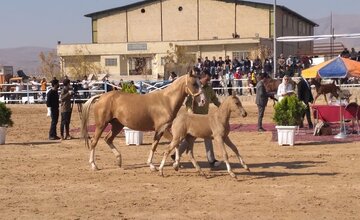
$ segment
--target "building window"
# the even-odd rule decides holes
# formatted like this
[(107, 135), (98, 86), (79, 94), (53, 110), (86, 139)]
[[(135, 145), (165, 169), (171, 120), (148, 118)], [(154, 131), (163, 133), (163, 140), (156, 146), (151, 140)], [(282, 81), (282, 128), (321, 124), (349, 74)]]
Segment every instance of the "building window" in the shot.
[(106, 58), (105, 61), (105, 66), (117, 66), (117, 59), (115, 58)]
[(274, 12), (272, 9), (270, 12), (270, 20), (269, 18), (270, 22), (270, 26), (269, 24), (270, 28), (269, 33), (269, 37), (272, 38), (274, 37)]
[(290, 16), (289, 15), (288, 26), (291, 30), (293, 27), (293, 18)]
[(152, 70), (151, 65), (152, 58), (148, 57), (134, 57), (128, 59), (129, 65), (129, 75), (150, 75), (152, 74)]
[(92, 21), (92, 39), (93, 43), (98, 43), (97, 32), (97, 20), (95, 19), (93, 20)]
[(283, 16), (283, 27), (287, 27), (287, 16), (285, 13)]

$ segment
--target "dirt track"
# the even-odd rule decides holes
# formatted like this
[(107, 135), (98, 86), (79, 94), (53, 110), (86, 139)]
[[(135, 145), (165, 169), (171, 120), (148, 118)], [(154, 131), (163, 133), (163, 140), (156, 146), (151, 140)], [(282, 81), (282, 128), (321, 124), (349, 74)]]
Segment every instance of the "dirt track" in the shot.
[[(225, 164), (218, 170), (211, 170), (206, 162), (203, 144), (199, 140), (195, 147), (195, 155), (209, 178), (199, 177), (187, 157), (183, 158), (183, 168), (178, 172), (174, 171), (171, 166), (165, 166), (165, 178), (152, 173), (145, 163), (151, 145), (152, 133), (145, 133), (145, 144), (141, 146), (125, 146), (123, 134), (116, 138), (116, 143), (123, 155), (123, 168), (116, 167), (114, 156), (104, 142), (100, 141), (97, 150), (97, 164), (102, 170), (94, 172), (89, 169), (88, 158), (89, 151), (85, 149), (83, 141), (79, 139), (64, 141), (46, 141), (50, 120), (46, 115), (46, 108), (42, 105), (10, 105), (13, 111), (15, 125), (8, 132), (6, 145), (0, 146), (0, 219), (360, 219), (360, 152), (359, 143), (322, 144), (312, 145), (303, 144), (292, 147), (279, 147), (276, 142), (271, 142), (271, 133), (243, 132), (233, 132), (230, 136), (238, 146), (243, 157), (252, 170), (249, 174), (236, 163), (236, 159), (232, 153), (230, 158), (239, 180), (234, 180), (227, 174)], [(254, 103), (244, 102), (249, 115), (246, 119), (232, 119), (238, 123), (256, 123), (256, 109)], [(164, 141), (160, 146), (155, 158), (157, 165), (160, 160), (160, 155), (166, 146)], [(74, 112), (71, 127), (79, 127), (79, 116)], [(268, 106), (265, 122), (271, 122), (272, 109)], [(220, 149), (215, 148), (217, 158), (222, 159)], [(72, 136), (78, 137), (79, 133)]]

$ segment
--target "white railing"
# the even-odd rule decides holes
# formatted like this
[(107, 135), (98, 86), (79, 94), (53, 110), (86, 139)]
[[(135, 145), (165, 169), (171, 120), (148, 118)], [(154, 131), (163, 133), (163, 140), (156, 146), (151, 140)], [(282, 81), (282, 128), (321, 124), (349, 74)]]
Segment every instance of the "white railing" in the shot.
[[(18, 84), (0, 84), (0, 87), (9, 86), (14, 87), (21, 86), (26, 88), (21, 90), (8, 92), (4, 91), (0, 91), (0, 102), (10, 103), (17, 104), (24, 104), (45, 103), (46, 99), (46, 94), (51, 87), (49, 86), (47, 87), (47, 91), (32, 90), (32, 83), (27, 83), (22, 85)], [(210, 83), (218, 81), (222, 85), (219, 87), (214, 86), (213, 88), (217, 93), (219, 95), (223, 94), (227, 95), (229, 90), (241, 91), (242, 95), (254, 94), (254, 88), (251, 84), (250, 86), (247, 77), (242, 79), (232, 79), (232, 86), (230, 87), (227, 86), (227, 80), (216, 80), (212, 79)], [(98, 81), (100, 82), (93, 82), (90, 84), (92, 88), (87, 90), (81, 89), (77, 90), (75, 95), (73, 101), (77, 102), (85, 102), (92, 96), (106, 92), (109, 86), (114, 88), (121, 89), (121, 87), (117, 86), (107, 82)], [(148, 82), (140, 81), (141, 82), (136, 82), (136, 84), (141, 93), (150, 93), (156, 91), (161, 90), (169, 86), (172, 83), (168, 81)], [(341, 88), (347, 88), (360, 89), (360, 84), (340, 84)], [(242, 80), (242, 86), (236, 86), (239, 84), (236, 82)], [(79, 81), (78, 85), (82, 85)], [(295, 81), (297, 79), (294, 77)]]

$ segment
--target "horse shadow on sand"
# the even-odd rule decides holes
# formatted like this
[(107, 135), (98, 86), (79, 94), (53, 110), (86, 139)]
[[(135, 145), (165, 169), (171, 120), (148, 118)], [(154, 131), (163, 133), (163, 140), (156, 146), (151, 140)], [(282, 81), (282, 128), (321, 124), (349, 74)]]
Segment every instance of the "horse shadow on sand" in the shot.
[(43, 145), (47, 145), (58, 144), (62, 142), (59, 140), (56, 141), (36, 141), (30, 142), (32, 141), (26, 142), (7, 142), (6, 145), (11, 145), (28, 146)]
[[(314, 161), (309, 160), (305, 161), (289, 161), (271, 162), (257, 163), (247, 164), (251, 171), (249, 172), (245, 171), (239, 163), (230, 163), (234, 173), (239, 177), (251, 177), (246, 179), (242, 179), (242, 181), (254, 180), (255, 179), (274, 178), (278, 177), (299, 176), (334, 176), (340, 174), (333, 172), (293, 172), (293, 170), (298, 170), (305, 169), (318, 166), (327, 162), (325, 161)], [(229, 175), (226, 169), (226, 164), (222, 163), (219, 167), (214, 168), (206, 161), (198, 161), (201, 168), (206, 169), (210, 169), (210, 173), (207, 174), (206, 178), (210, 179), (223, 176), (227, 176)], [(190, 161), (181, 161), (180, 171), (181, 175), (198, 175), (198, 174)], [(124, 166), (125, 170), (139, 169), (149, 167), (144, 163), (142, 164), (136, 164)], [(175, 174), (170, 171), (166, 171), (166, 176), (171, 176)], [(172, 166), (173, 162), (167, 161), (166, 166)], [(260, 172), (254, 169), (262, 169)], [(263, 169), (271, 169), (265, 171)], [(290, 172), (283, 171), (284, 169)]]
[[(333, 176), (339, 173), (331, 172), (293, 172), (279, 171), (285, 169), (290, 171), (304, 169), (314, 167), (318, 165), (326, 163), (325, 161), (290, 161), (288, 162), (271, 162), (259, 163), (247, 164), (251, 171), (249, 172), (245, 171), (239, 163), (230, 163), (234, 173), (238, 176), (243, 176), (254, 177), (246, 180), (255, 179), (272, 178), (276, 177), (299, 176)], [(228, 176), (225, 163), (220, 166), (215, 168), (211, 168), (208, 162), (202, 161), (198, 164), (203, 168), (210, 168), (211, 171), (207, 178), (213, 178), (221, 176)], [(185, 170), (188, 169), (193, 169), (195, 174), (196, 172), (191, 162), (181, 162), (181, 169)], [(263, 169), (273, 169), (270, 171), (254, 171), (258, 168)]]

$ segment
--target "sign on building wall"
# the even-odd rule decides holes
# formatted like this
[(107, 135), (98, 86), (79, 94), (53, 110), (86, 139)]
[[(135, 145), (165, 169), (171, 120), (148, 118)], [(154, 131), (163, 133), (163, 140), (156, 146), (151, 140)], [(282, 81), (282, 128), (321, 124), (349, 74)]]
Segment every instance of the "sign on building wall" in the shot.
[(127, 50), (130, 51), (145, 50), (147, 50), (147, 44), (145, 43), (136, 43), (132, 44), (127, 44)]

